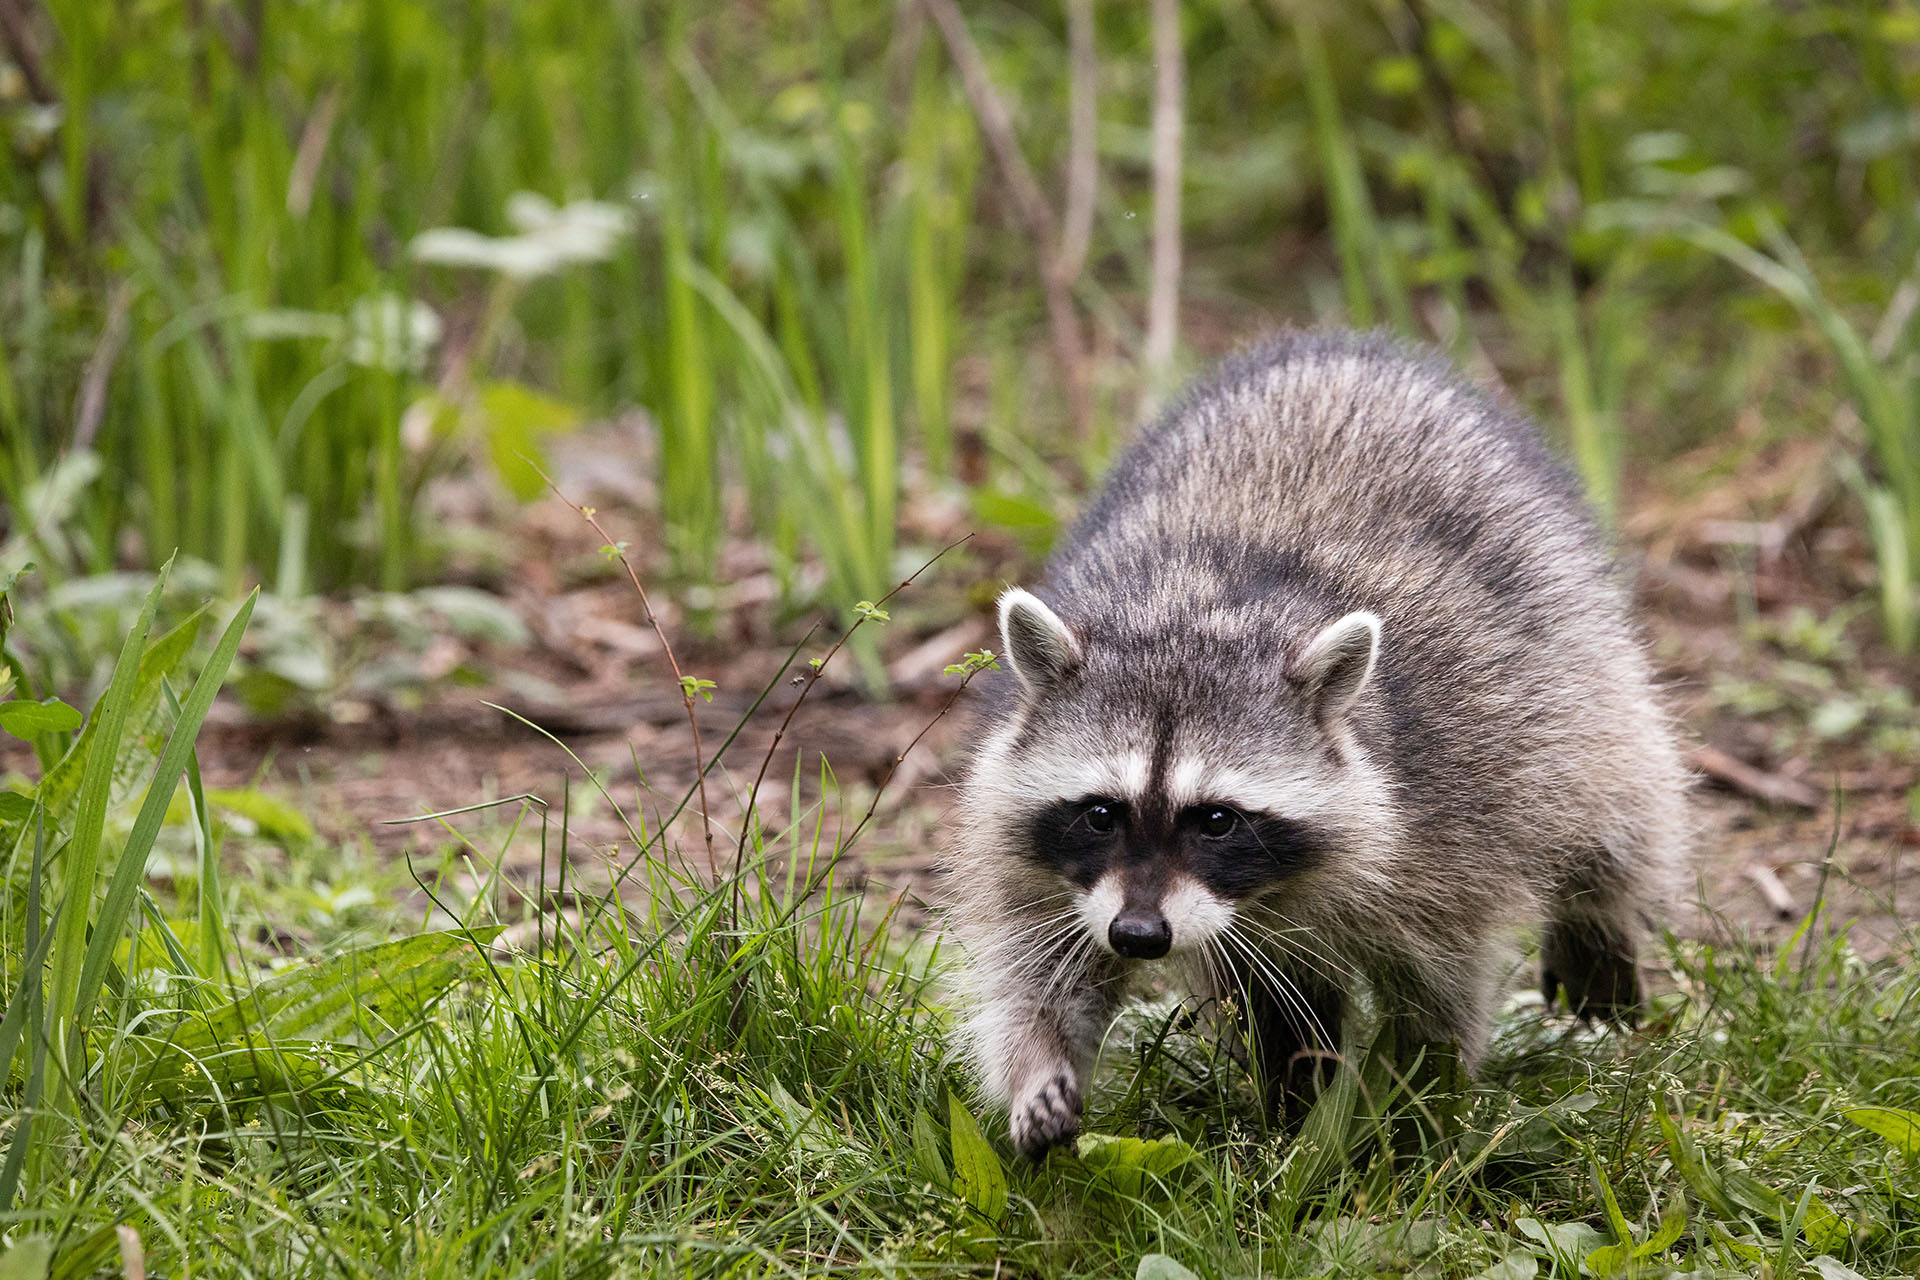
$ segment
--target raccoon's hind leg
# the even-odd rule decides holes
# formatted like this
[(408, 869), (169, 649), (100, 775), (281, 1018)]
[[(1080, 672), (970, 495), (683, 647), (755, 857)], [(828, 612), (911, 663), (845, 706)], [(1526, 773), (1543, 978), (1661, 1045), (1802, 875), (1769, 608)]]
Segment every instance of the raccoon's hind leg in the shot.
[(1541, 987), (1550, 1006), (1564, 990), (1570, 1010), (1580, 1017), (1630, 1024), (1635, 1021), (1641, 1004), (1641, 990), (1636, 963), (1634, 894), (1621, 882), (1621, 866), (1608, 852), (1597, 850), (1587, 866), (1561, 886), (1542, 936)]
[(1636, 1021), (1642, 998), (1632, 936), (1616, 922), (1588, 915), (1557, 916), (1546, 925), (1542, 938), (1541, 987), (1548, 1004), (1553, 1004), (1564, 989), (1570, 1011), (1582, 1018), (1631, 1024)]

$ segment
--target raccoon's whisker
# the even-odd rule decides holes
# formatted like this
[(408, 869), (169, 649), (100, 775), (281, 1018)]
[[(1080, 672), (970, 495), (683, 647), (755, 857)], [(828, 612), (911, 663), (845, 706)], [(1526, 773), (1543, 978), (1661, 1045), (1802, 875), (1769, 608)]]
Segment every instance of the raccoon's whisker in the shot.
[(1230, 926), (1224, 933), (1235, 941), (1252, 960), (1292, 1011), (1317, 1035), (1324, 1046), (1337, 1049), (1339, 1041), (1326, 1026), (1312, 1003), (1299, 987), (1295, 979), (1256, 944)]
[(1254, 937), (1271, 943), (1289, 955), (1300, 959), (1303, 965), (1316, 976), (1336, 986), (1346, 986), (1356, 974), (1352, 966), (1326, 954), (1311, 941), (1313, 934), (1306, 928), (1281, 919), (1277, 927), (1262, 920), (1243, 917), (1236, 921), (1236, 927), (1245, 927)]

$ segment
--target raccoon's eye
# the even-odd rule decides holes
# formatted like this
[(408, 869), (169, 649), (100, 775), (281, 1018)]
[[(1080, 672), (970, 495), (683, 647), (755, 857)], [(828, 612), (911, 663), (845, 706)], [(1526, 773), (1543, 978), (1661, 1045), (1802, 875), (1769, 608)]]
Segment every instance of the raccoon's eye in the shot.
[(1096, 803), (1087, 808), (1082, 814), (1090, 829), (1099, 834), (1106, 834), (1113, 831), (1117, 823), (1117, 815), (1114, 807), (1103, 803)]
[(1232, 831), (1238, 820), (1238, 815), (1229, 809), (1216, 807), (1204, 811), (1201, 822), (1201, 829), (1204, 835), (1215, 838), (1224, 837)]

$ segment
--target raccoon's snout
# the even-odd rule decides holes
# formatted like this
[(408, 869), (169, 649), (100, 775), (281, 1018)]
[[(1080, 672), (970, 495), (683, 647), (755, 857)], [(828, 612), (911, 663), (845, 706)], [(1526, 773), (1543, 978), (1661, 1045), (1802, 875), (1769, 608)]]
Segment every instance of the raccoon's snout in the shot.
[(1165, 956), (1172, 947), (1172, 926), (1160, 911), (1152, 909), (1124, 910), (1114, 917), (1108, 929), (1108, 940), (1115, 952), (1125, 957), (1137, 959), (1157, 959)]

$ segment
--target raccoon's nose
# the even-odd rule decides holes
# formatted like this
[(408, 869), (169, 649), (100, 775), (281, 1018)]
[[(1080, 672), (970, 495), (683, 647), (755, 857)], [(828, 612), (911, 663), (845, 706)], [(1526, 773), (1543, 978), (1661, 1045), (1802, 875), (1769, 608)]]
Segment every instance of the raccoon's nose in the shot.
[(1162, 914), (1155, 910), (1124, 910), (1115, 916), (1109, 927), (1109, 942), (1115, 951), (1126, 958), (1155, 959), (1165, 956), (1170, 950), (1172, 934), (1170, 924)]

